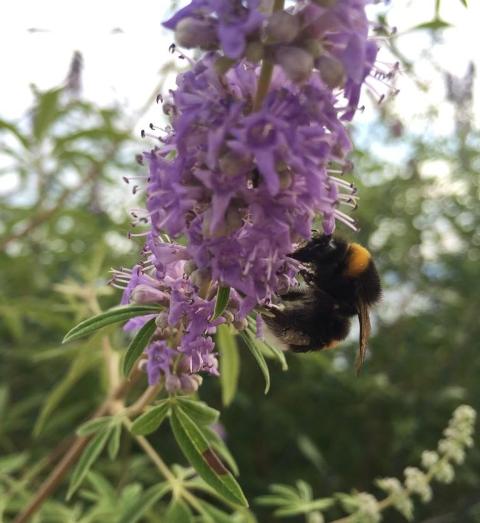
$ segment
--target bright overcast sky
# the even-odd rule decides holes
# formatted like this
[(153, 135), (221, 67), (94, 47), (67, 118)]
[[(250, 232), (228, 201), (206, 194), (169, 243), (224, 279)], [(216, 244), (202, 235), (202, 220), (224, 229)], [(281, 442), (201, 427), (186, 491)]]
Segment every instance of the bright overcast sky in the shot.
[[(16, 118), (20, 116), (31, 100), (29, 84), (34, 83), (43, 89), (58, 84), (64, 79), (73, 51), (78, 49), (84, 56), (83, 93), (86, 98), (105, 104), (115, 100), (125, 104), (127, 109), (135, 109), (142, 105), (159, 81), (158, 71), (169, 57), (168, 51), (171, 35), (161, 29), (160, 22), (165, 19), (165, 11), (170, 3), (166, 0), (85, 0), (79, 3), (68, 0), (3, 0), (0, 18), (0, 59), (2, 79), (0, 83), (0, 117)], [(463, 9), (459, 0), (443, 0), (443, 17), (457, 25), (445, 34), (444, 43), (436, 46), (437, 61), (456, 75), (463, 75), (470, 59), (474, 61), (480, 72), (480, 57), (478, 31), (480, 16), (480, 1), (470, 0), (471, 8)], [(431, 19), (434, 0), (392, 0), (390, 20), (401, 33), (414, 25)], [(396, 101), (404, 115), (428, 100), (400, 80), (402, 91)], [(412, 34), (403, 38), (403, 48), (412, 59), (429, 41), (425, 34)], [(443, 91), (442, 81), (427, 94), (430, 102), (436, 98), (441, 102)], [(427, 79), (433, 74), (426, 63), (424, 72)], [(480, 82), (476, 83), (477, 100), (480, 100)], [(30, 32), (33, 27), (39, 32)], [(445, 126), (449, 119), (447, 114)]]

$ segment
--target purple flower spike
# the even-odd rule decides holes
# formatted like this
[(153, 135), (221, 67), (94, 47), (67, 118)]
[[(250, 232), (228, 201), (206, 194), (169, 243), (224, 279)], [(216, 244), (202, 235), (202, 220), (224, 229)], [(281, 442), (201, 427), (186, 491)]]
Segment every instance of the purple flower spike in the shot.
[[(244, 53), (248, 36), (258, 30), (265, 17), (257, 11), (259, 0), (193, 0), (190, 4), (176, 13), (173, 17), (163, 23), (164, 27), (177, 31), (180, 24), (187, 19), (211, 25), (212, 31), (216, 32), (222, 48), (226, 56), (232, 59), (239, 59)], [(198, 46), (204, 49), (210, 48), (212, 44), (211, 38), (206, 45), (203, 31), (197, 31), (197, 35), (192, 34), (188, 41), (188, 47)], [(183, 38), (178, 42), (185, 45), (187, 40)]]
[[(267, 15), (260, 13), (260, 0), (193, 0), (163, 24), (174, 31), (178, 45), (208, 51), (176, 78), (176, 87), (162, 106), (171, 123), (152, 150), (144, 155), (149, 168), (146, 211), (140, 215), (149, 225), (141, 264), (114, 272), (113, 283), (124, 290), (122, 303), (153, 303), (163, 309), (158, 314), (136, 318), (125, 324), (126, 331), (140, 328), (148, 318), (155, 317), (155, 331), (146, 353), (146, 368), (150, 385), (163, 380), (167, 392), (195, 392), (202, 381), (200, 373), (218, 376), (218, 364), (213, 337), (219, 324), (229, 322), (241, 329), (248, 327), (247, 314), (256, 313), (256, 336), (262, 339), (264, 323), (258, 311), (298, 284), (299, 262), (289, 257), (299, 243), (310, 238), (315, 218), (320, 218), (325, 234), (333, 234), (338, 221), (355, 230), (355, 221), (344, 211), (356, 207), (355, 187), (343, 177), (351, 165), (347, 158), (353, 147), (344, 124), (357, 112), (361, 89), (368, 77), (391, 78), (376, 62), (377, 44), (368, 38), (369, 23), (364, 9), (369, 0), (301, 1), (296, 6)], [(247, 60), (267, 59), (275, 65), (265, 96), (259, 104), (260, 66)], [(229, 300), (224, 314), (213, 321), (217, 292), (222, 287), (230, 287)]]

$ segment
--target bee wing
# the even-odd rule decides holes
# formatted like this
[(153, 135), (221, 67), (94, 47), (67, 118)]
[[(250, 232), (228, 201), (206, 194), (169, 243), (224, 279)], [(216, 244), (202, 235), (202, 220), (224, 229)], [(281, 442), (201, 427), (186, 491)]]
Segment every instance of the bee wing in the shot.
[(368, 309), (368, 307), (362, 300), (358, 300), (357, 305), (357, 309), (360, 328), (359, 345), (359, 350), (358, 355), (356, 361), (356, 370), (358, 375), (364, 363), (367, 349), (367, 344), (371, 331), (371, 327)]

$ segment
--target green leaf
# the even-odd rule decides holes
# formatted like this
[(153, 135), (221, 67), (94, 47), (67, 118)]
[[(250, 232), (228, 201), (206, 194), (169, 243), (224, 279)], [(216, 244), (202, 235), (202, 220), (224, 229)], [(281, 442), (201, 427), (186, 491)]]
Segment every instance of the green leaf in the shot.
[(214, 523), (231, 523), (233, 519), (232, 520), (232, 515), (222, 511), (203, 500), (199, 499), (197, 501), (204, 511), (211, 518)]
[(110, 460), (114, 461), (118, 454), (120, 447), (121, 436), (122, 430), (122, 426), (120, 422), (118, 422), (113, 425), (113, 429), (111, 433), (111, 436), (108, 443), (108, 453)]
[(143, 352), (150, 340), (156, 328), (155, 318), (152, 318), (143, 325), (129, 345), (123, 361), (123, 372), (124, 376), (128, 376), (135, 363)]
[(8, 475), (17, 471), (23, 467), (26, 463), (28, 459), (28, 455), (25, 451), (21, 453), (11, 454), (7, 456), (0, 459), (0, 475)]
[(170, 489), (169, 483), (161, 483), (150, 488), (139, 496), (137, 500), (123, 513), (117, 523), (135, 523), (141, 519), (145, 514), (154, 504), (168, 493)]
[(238, 466), (233, 456), (223, 440), (214, 430), (209, 427), (203, 427), (202, 430), (206, 438), (211, 444), (214, 449), (220, 456), (229, 467), (235, 476), (239, 476), (239, 471)]
[(162, 423), (170, 410), (170, 404), (169, 400), (163, 400), (161, 403), (149, 409), (148, 411), (137, 418), (132, 425), (131, 432), (136, 435), (146, 435), (155, 431)]
[(33, 134), (37, 141), (40, 141), (44, 136), (47, 130), (58, 117), (59, 115), (59, 98), (62, 91), (61, 89), (52, 89), (41, 94), (38, 98), (36, 107), (34, 111), (33, 122)]
[(30, 145), (27, 137), (23, 135), (15, 125), (2, 119), (0, 119), (0, 132), (2, 129), (6, 129), (16, 136), (15, 137), (22, 143), (22, 145), (27, 149), (28, 149)]
[(174, 499), (169, 505), (164, 518), (165, 522), (172, 523), (191, 523), (193, 520), (193, 515), (191, 511), (184, 501), (180, 499)]
[(430, 30), (434, 31), (446, 28), (451, 26), (451, 24), (445, 21), (438, 18), (436, 18), (428, 22), (420, 24), (412, 28), (414, 29), (411, 30)]
[(210, 407), (204, 402), (183, 397), (177, 397), (176, 400), (180, 405), (183, 411), (196, 422), (201, 425), (210, 425), (218, 421), (220, 413), (219, 411)]
[(62, 343), (66, 343), (80, 338), (108, 325), (119, 322), (125, 321), (134, 317), (139, 316), (156, 313), (160, 310), (160, 306), (144, 305), (130, 305), (124, 306), (116, 307), (83, 321), (70, 330), (65, 336)]
[(460, 0), (460, 2), (465, 6), (463, 7), (468, 7), (468, 3), (467, 0)]
[(174, 403), (170, 420), (175, 438), (180, 448), (187, 459), (206, 483), (212, 487), (215, 491), (229, 502), (246, 507), (248, 503), (239, 485), (231, 474), (220, 460), (209, 444), (199, 428), (191, 418), (178, 407)]
[(219, 286), (217, 293), (216, 301), (215, 305), (214, 314), (212, 320), (222, 315), (228, 305), (230, 293), (230, 287)]
[(58, 382), (54, 388), (48, 395), (37, 419), (33, 431), (34, 436), (40, 434), (51, 414), (68, 392), (88, 370), (98, 363), (98, 355), (93, 355), (90, 350), (80, 351), (71, 364), (65, 376)]
[(91, 435), (97, 432), (102, 429), (106, 429), (112, 422), (112, 418), (109, 416), (107, 417), (100, 417), (88, 420), (79, 427), (76, 432), (78, 436), (86, 436)]
[(248, 329), (251, 334), (251, 338), (255, 340), (255, 342), (260, 348), (264, 348), (266, 352), (271, 354), (280, 364), (283, 371), (288, 370), (288, 366), (284, 352), (284, 351), (272, 345), (265, 340), (264, 339), (256, 338), (256, 329), (253, 318), (248, 317), (249, 325)]
[(267, 364), (263, 355), (260, 349), (255, 342), (248, 333), (248, 331), (241, 331), (240, 335), (257, 362), (264, 377), (265, 381), (265, 394), (267, 394), (269, 390), (270, 386), (270, 379), (269, 370)]
[(66, 498), (68, 501), (80, 485), (88, 472), (99, 456), (105, 446), (107, 441), (110, 436), (112, 429), (111, 428), (98, 432), (94, 438), (89, 443), (82, 454), (74, 471), (71, 477), (69, 487)]
[(225, 406), (229, 405), (234, 398), (237, 390), (240, 368), (240, 361), (238, 353), (238, 348), (235, 336), (232, 331), (232, 328), (228, 325), (222, 324), (217, 327), (216, 342), (220, 355), (220, 380), (222, 392), (222, 401)]

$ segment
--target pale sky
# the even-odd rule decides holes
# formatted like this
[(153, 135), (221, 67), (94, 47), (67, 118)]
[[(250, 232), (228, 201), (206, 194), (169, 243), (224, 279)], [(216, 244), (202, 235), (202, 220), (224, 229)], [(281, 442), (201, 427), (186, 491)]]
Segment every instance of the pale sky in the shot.
[[(83, 96), (104, 105), (117, 100), (129, 111), (140, 108), (159, 82), (159, 70), (170, 57), (167, 50), (172, 35), (160, 27), (170, 2), (166, 0), (86, 0), (79, 2), (68, 0), (2, 0), (0, 10), (0, 118), (18, 118), (32, 100), (28, 84), (34, 83), (43, 90), (58, 84), (64, 79), (74, 50), (80, 50), (84, 57)], [(474, 61), (480, 72), (480, 54), (478, 43), (478, 22), (480, 18), (480, 2), (472, 0), (470, 9), (464, 9), (459, 0), (443, 0), (443, 17), (457, 26), (445, 32), (444, 43), (434, 45), (437, 62), (455, 74), (463, 75), (470, 59)], [(402, 116), (421, 132), (421, 122), (415, 122), (413, 115), (429, 102), (443, 100), (443, 81), (433, 82), (428, 93), (423, 95), (403, 74), (398, 81), (401, 92), (394, 102)], [(392, 0), (390, 4), (390, 21), (402, 33), (417, 24), (431, 19), (435, 0)], [(421, 51), (429, 46), (429, 36), (418, 32), (406, 35), (401, 41), (403, 50), (410, 58), (419, 56)], [(428, 81), (437, 75), (428, 62), (418, 59), (418, 73)], [(452, 124), (451, 111), (446, 107), (435, 130), (449, 131)], [(143, 127), (153, 118), (150, 113), (139, 127)], [(476, 84), (477, 98), (480, 102), (480, 82)], [(367, 115), (358, 115), (357, 121), (370, 119)], [(32, 27), (42, 32), (28, 32)], [(118, 27), (123, 32), (111, 33)]]

